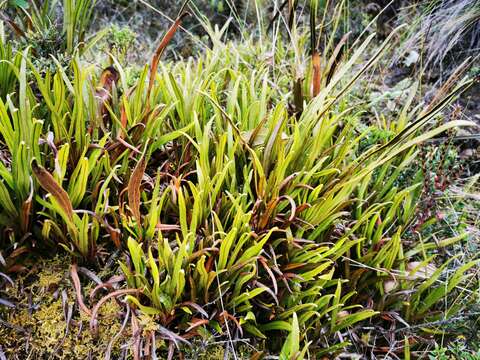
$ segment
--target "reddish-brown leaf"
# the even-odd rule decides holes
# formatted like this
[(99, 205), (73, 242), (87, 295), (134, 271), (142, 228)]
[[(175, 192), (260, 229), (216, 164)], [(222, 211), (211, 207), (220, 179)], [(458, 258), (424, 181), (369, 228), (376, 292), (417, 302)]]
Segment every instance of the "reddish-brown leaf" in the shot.
[(29, 250), (27, 246), (22, 246), (20, 247), (19, 247), (13, 251), (12, 251), (8, 257), (8, 259), (13, 259), (27, 252), (29, 252)]
[(261, 264), (264, 268), (270, 277), (271, 278), (274, 289), (274, 294), (277, 295), (278, 293), (278, 288), (276, 279), (272, 271), (268, 265), (266, 259), (260, 255), (259, 260)]
[(63, 210), (70, 220), (73, 220), (73, 214), (74, 214), (72, 205), (67, 192), (58, 184), (51, 174), (47, 171), (34, 159), (31, 166), (34, 174), (42, 188), (53, 195), (55, 199)]
[(229, 319), (234, 322), (238, 329), (241, 335), (243, 336), (243, 330), (239, 322), (234, 316), (230, 314), (225, 310), (219, 314), (218, 317), (218, 321), (222, 323), (226, 323), (226, 320)]
[(190, 0), (184, 1), (184, 3), (176, 20), (165, 34), (156, 50), (156, 51), (152, 59), (148, 90), (147, 93), (147, 99), (149, 98), (154, 82), (157, 71), (158, 65), (161, 57), (165, 49), (169, 43), (180, 26), (184, 18), (189, 15), (186, 11), (185, 13), (184, 10), (189, 1)]
[(5, 271), (8, 273), (19, 273), (24, 272), (28, 269), (24, 266), (19, 264), (16, 264), (10, 267)]
[(75, 264), (71, 266), (70, 272), (74, 287), (76, 295), (77, 301), (81, 310), (87, 314), (89, 316), (93, 315), (92, 314), (91, 310), (87, 308), (87, 307), (84, 302), (83, 299), (81, 291), (81, 286), (80, 281), (78, 275), (77, 267)]
[(105, 68), (102, 73), (100, 79), (98, 88), (103, 89), (110, 93), (112, 89), (114, 84), (118, 81), (119, 77), (119, 73), (118, 72), (114, 67), (110, 66), (106, 68)]
[(120, 121), (123, 129), (118, 130), (120, 131), (119, 132), (118, 138), (119, 138), (123, 139), (124, 135), (123, 130), (124, 129), (126, 129), (128, 120), (126, 110), (124, 104), (122, 104), (121, 109), (121, 114)]
[(107, 301), (111, 298), (116, 297), (121, 295), (134, 294), (140, 294), (142, 291), (139, 289), (121, 289), (123, 290), (118, 290), (111, 293), (100, 299), (98, 303), (96, 304), (91, 312), (90, 324), (90, 328), (93, 333), (97, 333), (97, 322), (96, 320), (98, 312), (101, 306)]
[(164, 224), (158, 223), (156, 226), (156, 228), (162, 231), (168, 232), (169, 231), (179, 231), (181, 230), (180, 226), (172, 224)]
[(209, 320), (205, 319), (194, 319), (194, 320), (190, 322), (190, 326), (184, 331), (187, 332), (187, 333), (196, 328), (203, 325), (207, 325), (209, 322)]
[(115, 275), (106, 282), (100, 283), (90, 292), (90, 296), (89, 296), (91, 301), (93, 300), (96, 294), (99, 290), (104, 289), (114, 290), (117, 283), (122, 281), (126, 278), (122, 275)]
[(312, 58), (313, 72), (313, 97), (315, 97), (319, 94), (320, 90), (321, 82), (321, 59), (319, 54), (316, 50), (313, 54)]
[(111, 106), (112, 92), (113, 88), (119, 78), (119, 73), (113, 66), (109, 66), (103, 70), (100, 79), (99, 84), (95, 92), (95, 94), (98, 100), (99, 113), (101, 117), (102, 122), (101, 126), (105, 125), (105, 122), (110, 116), (107, 105)]
[(21, 224), (22, 230), (25, 234), (28, 231), (30, 219), (30, 215), (32, 206), (33, 194), (34, 194), (33, 183), (33, 182), (30, 176), (31, 190), (29, 196), (23, 203), (22, 205), (21, 218)]
[(201, 256), (210, 252), (217, 253), (219, 252), (219, 249), (214, 247), (208, 247), (210, 248), (205, 248), (196, 252), (191, 255), (190, 256), (188, 261), (191, 262), (197, 258)]

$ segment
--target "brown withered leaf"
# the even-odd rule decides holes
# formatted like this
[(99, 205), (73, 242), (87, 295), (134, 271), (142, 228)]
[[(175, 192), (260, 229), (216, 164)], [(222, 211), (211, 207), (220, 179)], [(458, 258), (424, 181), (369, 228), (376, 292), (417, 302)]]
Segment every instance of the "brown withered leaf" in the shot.
[(456, 68), (444, 84), (440, 88), (435, 94), (435, 95), (424, 110), (419, 114), (421, 115), (427, 114), (431, 111), (448, 96), (451, 91), (458, 83), (460, 79), (471, 66), (471, 60), (472, 59), (468, 58)]
[(175, 21), (169, 29), (165, 34), (156, 50), (154, 55), (152, 59), (148, 90), (147, 93), (147, 100), (150, 94), (153, 87), (155, 77), (160, 59), (165, 49), (173, 37), (180, 26), (184, 18), (190, 14), (184, 11), (190, 0), (186, 0), (183, 4)]
[(46, 191), (53, 195), (55, 199), (64, 211), (70, 220), (73, 220), (73, 207), (67, 192), (58, 184), (51, 174), (47, 171), (38, 163), (36, 159), (33, 159), (31, 166), (34, 174), (38, 181), (41, 187)]
[(7, 268), (6, 272), (9, 273), (17, 273), (26, 272), (27, 270), (28, 269), (24, 266), (19, 264), (15, 264), (8, 268)]
[(91, 310), (85, 305), (82, 294), (80, 281), (78, 276), (77, 265), (73, 264), (70, 269), (70, 273), (74, 287), (75, 293), (79, 307), (83, 312), (89, 316), (93, 315), (92, 314)]
[(312, 58), (313, 70), (313, 94), (312, 92), (313, 97), (315, 97), (320, 93), (321, 81), (321, 59), (319, 54), (316, 50), (313, 54)]
[(118, 81), (119, 77), (119, 72), (112, 66), (108, 66), (110, 67), (105, 68), (102, 73), (100, 79), (98, 88), (103, 89), (110, 93), (113, 88), (113, 85)]
[(8, 257), (8, 259), (13, 259), (20, 256), (21, 255), (25, 253), (29, 252), (29, 250), (27, 246), (22, 246), (17, 248), (13, 251), (12, 251)]
[(120, 296), (127, 295), (134, 295), (138, 296), (142, 293), (142, 289), (121, 289), (110, 293), (99, 300), (97, 304), (93, 308), (91, 311), (90, 325), (90, 329), (92, 333), (97, 334), (98, 328), (98, 324), (97, 319), (98, 313), (102, 305), (112, 298), (116, 298)]
[[(121, 114), (120, 121), (123, 129), (126, 129), (127, 127), (127, 115), (125, 107), (125, 106), (122, 102), (121, 109)], [(123, 131), (121, 128), (119, 131), (118, 137), (123, 139), (124, 136)]]
[(227, 322), (227, 319), (233, 321), (242, 336), (243, 334), (243, 330), (239, 322), (236, 317), (230, 314), (225, 310), (224, 310), (217, 316), (217, 320), (221, 323), (223, 324)]
[(103, 70), (100, 79), (99, 84), (96, 89), (95, 95), (98, 100), (99, 113), (101, 117), (101, 125), (103, 130), (106, 131), (104, 127), (106, 122), (110, 116), (110, 115), (107, 107), (111, 105), (112, 93), (114, 86), (119, 79), (119, 73), (113, 66), (109, 66)]
[(32, 178), (30, 176), (30, 188), (31, 188), (29, 196), (23, 203), (22, 205), (21, 218), (21, 224), (22, 230), (25, 234), (28, 230), (30, 221), (30, 216), (34, 191), (33, 182)]
[(288, 0), (288, 27), (291, 33), (294, 23), (295, 18), (295, 14), (298, 3), (294, 0)]
[(294, 80), (293, 87), (294, 107), (294, 111), (297, 117), (298, 118), (299, 118), (303, 111), (303, 89), (302, 91), (303, 78), (298, 78)]
[(147, 161), (143, 155), (133, 171), (128, 184), (128, 189), (127, 187), (129, 205), (131, 212), (138, 224), (142, 223), (141, 222), (140, 205), (140, 188), (142, 179), (146, 169)]
[(170, 231), (180, 231), (181, 229), (179, 225), (169, 224), (163, 224), (159, 223), (156, 225), (156, 229), (158, 229), (161, 231), (167, 232)]
[(209, 320), (207, 319), (205, 319), (193, 318), (191, 322), (190, 321), (190, 326), (184, 331), (187, 332), (187, 333), (192, 330), (200, 326), (209, 324)]
[(134, 339), (132, 346), (133, 352), (133, 356), (134, 360), (140, 360), (141, 358), (141, 352), (140, 348), (141, 348), (140, 328), (139, 323), (135, 314), (136, 313), (132, 313), (131, 321), (132, 335), (133, 341)]

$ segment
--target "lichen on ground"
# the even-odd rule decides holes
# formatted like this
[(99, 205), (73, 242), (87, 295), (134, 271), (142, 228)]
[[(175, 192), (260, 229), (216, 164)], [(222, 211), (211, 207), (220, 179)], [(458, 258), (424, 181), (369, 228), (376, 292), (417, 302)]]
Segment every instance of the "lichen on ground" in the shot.
[[(123, 319), (121, 306), (113, 299), (108, 300), (100, 309), (98, 319), (98, 334), (94, 334), (90, 331), (89, 324), (90, 318), (79, 310), (76, 300), (75, 294), (68, 275), (70, 261), (60, 258), (56, 258), (52, 260), (42, 261), (28, 273), (17, 278), (15, 287), (10, 286), (2, 291), (1, 297), (6, 298), (15, 305), (14, 309), (0, 309), (0, 318), (2, 322), (0, 329), (0, 336), (3, 351), (8, 359), (72, 359), (103, 358), (109, 344), (121, 331)], [(127, 326), (111, 346), (111, 357), (116, 359), (120, 354), (122, 345), (129, 341), (129, 330)]]

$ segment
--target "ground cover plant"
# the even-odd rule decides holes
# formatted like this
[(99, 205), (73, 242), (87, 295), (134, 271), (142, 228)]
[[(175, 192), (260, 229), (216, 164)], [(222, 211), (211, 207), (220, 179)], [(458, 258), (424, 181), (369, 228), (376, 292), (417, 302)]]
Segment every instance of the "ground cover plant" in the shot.
[[(454, 337), (455, 331), (443, 325), (462, 315), (477, 301), (476, 257), (457, 261), (461, 255), (446, 256), (446, 251), (472, 238), (464, 227), (442, 232), (437, 194), (445, 195), (454, 179), (455, 159), (450, 141), (459, 127), (476, 127), (474, 122), (462, 119), (459, 108), (449, 106), (476, 81), (456, 71), (429, 102), (417, 102), (421, 80), (412, 82), (397, 113), (376, 123), (363, 119), (372, 104), (358, 101), (358, 85), (373, 72), (403, 29), (395, 29), (380, 43), (368, 29), (353, 40), (342, 32), (341, 20), (347, 5), (312, 0), (303, 6), (291, 0), (277, 6), (268, 22), (259, 6), (255, 35), (242, 34), (241, 40), (225, 41), (233, 17), (222, 26), (212, 26), (189, 1), (179, 4), (177, 15), (143, 65), (134, 67), (125, 62), (127, 45), (100, 58), (91, 55), (109, 31), (89, 36), (87, 29), (94, 1), (32, 2), (5, 2), (0, 40), (0, 143), (0, 250), (0, 358), (130, 358), (135, 359), (184, 358), (259, 358), (271, 356), (294, 359), (368, 355), (389, 358), (424, 357), (437, 339)], [(188, 16), (197, 19), (209, 40), (195, 38), (202, 50), (193, 58), (162, 60), (174, 35), (180, 33)], [(42, 34), (43, 13), (53, 22), (58, 10), (64, 15), (59, 30), (63, 35), (45, 55), (29, 45), (24, 33)], [(427, 152), (426, 144), (444, 139), (443, 145)], [(107, 49), (118, 43), (107, 38)]]

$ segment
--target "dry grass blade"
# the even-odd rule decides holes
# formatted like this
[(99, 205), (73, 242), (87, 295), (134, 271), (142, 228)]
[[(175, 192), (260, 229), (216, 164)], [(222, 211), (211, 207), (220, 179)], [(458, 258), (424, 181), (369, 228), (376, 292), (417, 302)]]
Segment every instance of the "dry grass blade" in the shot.
[(163, 224), (159, 223), (156, 225), (156, 229), (167, 232), (170, 231), (180, 231), (181, 229), (179, 225), (167, 224)]
[(53, 176), (40, 165), (38, 163), (36, 159), (34, 159), (31, 164), (33, 172), (39, 183), (42, 188), (53, 195), (56, 200), (62, 208), (70, 220), (73, 220), (73, 207), (67, 192), (57, 183)]
[(123, 139), (122, 137), (117, 137), (117, 141), (126, 148), (127, 148), (138, 154), (141, 154), (141, 151), (135, 147), (124, 140)]
[(320, 90), (321, 75), (320, 70), (321, 72), (321, 61), (320, 56), (317, 49), (316, 26), (316, 19), (318, 8), (318, 0), (310, 0), (310, 33), (312, 60), (313, 71), (312, 86), (313, 91), (312, 94), (314, 98), (319, 94)]

